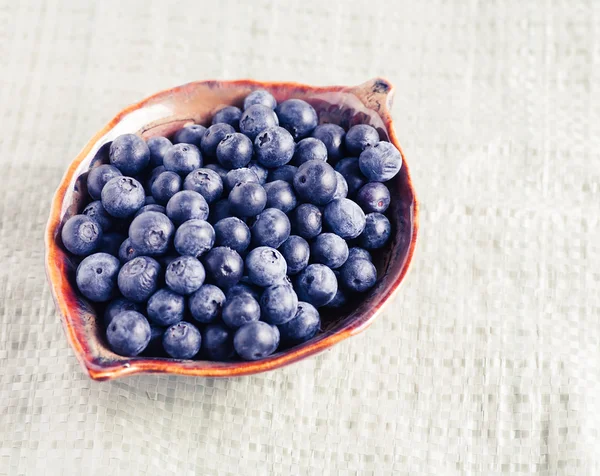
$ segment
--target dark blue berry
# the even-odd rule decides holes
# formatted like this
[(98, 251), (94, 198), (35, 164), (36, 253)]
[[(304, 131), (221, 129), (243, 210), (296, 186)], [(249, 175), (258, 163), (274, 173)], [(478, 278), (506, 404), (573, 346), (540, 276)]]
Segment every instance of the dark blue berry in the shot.
[(335, 170), (339, 172), (346, 180), (348, 188), (348, 196), (353, 197), (358, 191), (367, 181), (366, 177), (362, 173), (359, 167), (358, 158), (354, 157), (349, 157), (341, 160), (336, 164)]
[(182, 179), (181, 179), (180, 175), (172, 171), (165, 171), (157, 176), (153, 181), (151, 187), (151, 192), (153, 197), (157, 203), (164, 205), (171, 199), (171, 197), (181, 190)]
[(193, 219), (185, 222), (176, 229), (174, 240), (174, 246), (176, 251), (181, 255), (198, 258), (210, 250), (213, 246), (215, 242), (215, 231), (209, 223), (203, 220)]
[(260, 299), (261, 319), (271, 324), (279, 325), (288, 321), (294, 317), (296, 313), (298, 305), (298, 298), (293, 288), (290, 284), (284, 282), (273, 285), (265, 289)]
[(149, 299), (147, 305), (147, 311), (148, 319), (157, 325), (165, 327), (172, 325), (182, 320), (184, 316), (185, 306), (185, 299), (182, 295), (175, 293), (169, 289), (163, 288), (154, 293)]
[(281, 339), (290, 344), (298, 344), (306, 341), (314, 337), (319, 330), (321, 323), (319, 313), (315, 307), (309, 303), (300, 301), (298, 304), (297, 312), (293, 319), (279, 326)]
[(366, 249), (358, 247), (353, 247), (349, 249), (349, 251), (348, 260), (355, 259), (365, 259), (372, 262), (372, 258), (370, 253)]
[(238, 217), (250, 217), (258, 215), (265, 207), (267, 199), (266, 193), (263, 187), (257, 183), (247, 182), (243, 182), (235, 185), (231, 191), (228, 198), (229, 204), (229, 209), (231, 214)]
[(212, 164), (207, 164), (203, 167), (206, 169), (209, 169), (217, 173), (223, 182), (225, 181), (225, 178), (228, 172), (228, 170), (223, 167), (219, 164), (215, 163), (210, 163)]
[(302, 271), (308, 264), (310, 256), (310, 247), (307, 241), (303, 238), (297, 235), (291, 235), (279, 248), (279, 250), (283, 256), (287, 264), (287, 275), (295, 275)]
[(223, 191), (223, 181), (217, 172), (207, 168), (200, 168), (189, 173), (184, 180), (183, 189), (186, 190), (192, 190), (201, 194), (209, 205), (222, 197)]
[(275, 168), (286, 164), (292, 159), (295, 148), (295, 143), (293, 138), (287, 130), (281, 127), (271, 127), (260, 132), (256, 137), (254, 141), (254, 151), (257, 159), (260, 164), (267, 168)]
[(251, 140), (243, 134), (239, 133), (233, 133), (226, 135), (216, 148), (216, 153), (217, 159), (222, 166), (227, 169), (238, 169), (244, 167), (246, 167), (252, 158), (253, 150), (253, 145)]
[(76, 280), (78, 288), (85, 297), (94, 302), (103, 302), (113, 298), (117, 290), (117, 277), (120, 266), (119, 260), (115, 257), (106, 253), (96, 253), (85, 258), (79, 265), (76, 272)]
[(277, 101), (276, 100), (271, 93), (263, 89), (259, 89), (254, 91), (253, 91), (244, 99), (243, 108), (245, 110), (254, 105), (259, 104), (267, 107), (271, 109), (275, 109), (277, 105)]
[(231, 125), (223, 123), (211, 125), (203, 135), (201, 148), (202, 154), (208, 157), (215, 157), (218, 145), (226, 136), (235, 133), (235, 129)]
[(227, 294), (227, 299), (230, 299), (239, 294), (248, 294), (258, 301), (262, 293), (262, 288), (259, 287), (248, 282), (240, 282), (228, 289)]
[(296, 234), (307, 240), (309, 240), (320, 234), (322, 230), (322, 214), (319, 208), (311, 204), (302, 204), (292, 211), (291, 216), (292, 231)]
[(170, 140), (165, 137), (160, 136), (156, 136), (151, 138), (147, 140), (147, 144), (150, 151), (150, 166), (157, 167), (163, 165), (164, 157), (169, 148), (173, 145)]
[(243, 276), (244, 268), (244, 263), (240, 255), (236, 251), (226, 247), (220, 246), (214, 248), (207, 253), (203, 261), (209, 278), (214, 283), (218, 286), (223, 289), (229, 288), (238, 283)]
[(203, 285), (205, 278), (205, 269), (201, 262), (197, 259), (191, 256), (180, 256), (172, 261), (166, 268), (165, 277), (165, 281), (168, 287), (173, 291), (179, 294), (185, 295), (193, 293)]
[(291, 184), (293, 183), (293, 179), (298, 169), (297, 167), (290, 165), (284, 165), (274, 169), (269, 170), (267, 178), (267, 182), (273, 182), (278, 180), (282, 180)]
[(107, 182), (114, 178), (122, 175), (121, 171), (113, 165), (104, 164), (93, 168), (89, 171), (87, 179), (87, 186), (88, 192), (93, 199), (97, 200), (101, 198), (101, 193), (103, 188)]
[(346, 149), (349, 154), (359, 156), (364, 149), (373, 146), (379, 142), (379, 135), (376, 129), (369, 125), (364, 124), (360, 124), (351, 127), (346, 134), (344, 141)]
[(156, 204), (146, 204), (139, 210), (136, 213), (134, 217), (136, 217), (144, 213), (152, 211), (164, 214), (166, 213), (166, 210), (164, 206)]
[(164, 350), (173, 358), (178, 359), (191, 359), (198, 353), (201, 347), (201, 335), (199, 330), (192, 324), (188, 322), (183, 321), (169, 327), (165, 332), (162, 341)]
[(110, 164), (116, 167), (124, 174), (129, 175), (135, 175), (141, 173), (148, 165), (150, 161), (150, 151), (145, 141), (140, 137), (134, 134), (124, 134), (117, 137), (111, 144), (109, 151)]
[(365, 215), (361, 208), (353, 201), (345, 198), (334, 200), (325, 207), (323, 215), (324, 221), (328, 228), (336, 234), (345, 239), (352, 239), (358, 237), (363, 231), (365, 227)]
[(101, 226), (96, 220), (86, 215), (75, 215), (68, 219), (64, 225), (61, 232), (61, 236), (63, 244), (67, 250), (76, 255), (83, 256), (88, 255), (94, 251), (99, 247), (103, 233)]
[(176, 144), (181, 143), (192, 144), (199, 148), (200, 148), (203, 137), (206, 131), (206, 127), (198, 124), (193, 124), (184, 127), (175, 133), (173, 137), (173, 143)]
[(106, 335), (109, 346), (114, 352), (120, 355), (132, 357), (137, 355), (144, 351), (150, 341), (151, 333), (150, 325), (147, 320), (141, 313), (134, 311), (125, 311), (114, 317), (107, 329)]
[(380, 213), (373, 212), (366, 215), (366, 224), (363, 232), (360, 236), (358, 241), (361, 246), (367, 249), (377, 249), (382, 247), (389, 241), (391, 234), (391, 225), (388, 219)]
[(115, 218), (125, 218), (133, 215), (145, 204), (145, 193), (142, 185), (136, 180), (130, 177), (116, 177), (110, 180), (104, 187), (101, 195), (102, 203), (106, 211)]
[(111, 227), (113, 218), (107, 213), (102, 204), (101, 200), (97, 200), (88, 204), (84, 209), (82, 213), (98, 222), (98, 223), (104, 232), (108, 231)]
[(261, 104), (256, 104), (249, 107), (244, 111), (240, 120), (240, 131), (247, 136), (253, 141), (259, 133), (268, 128), (280, 125), (277, 116), (274, 111), (270, 108)]
[(340, 289), (339, 284), (339, 278), (338, 281), (338, 289), (335, 296), (334, 297), (325, 307), (332, 308), (340, 308), (346, 305), (348, 301), (346, 294)]
[(143, 306), (123, 298), (117, 298), (109, 302), (105, 310), (103, 320), (105, 327), (108, 327), (116, 315), (126, 311), (131, 311), (142, 312)]
[(184, 176), (196, 169), (202, 167), (203, 159), (198, 147), (192, 144), (180, 143), (172, 146), (165, 155), (163, 163), (166, 170), (174, 172)]
[(287, 268), (286, 262), (280, 252), (273, 248), (265, 246), (261, 246), (252, 250), (247, 256), (245, 261), (246, 269), (249, 278), (252, 283), (262, 287), (270, 286), (282, 280), (286, 276)]
[(327, 161), (327, 149), (325, 145), (321, 140), (312, 137), (308, 137), (303, 139), (297, 143), (294, 155), (292, 161), (294, 165), (299, 166), (311, 160), (316, 160)]
[(226, 301), (223, 307), (222, 316), (223, 321), (229, 328), (238, 328), (250, 322), (257, 321), (261, 318), (261, 309), (258, 302), (249, 294), (242, 293), (232, 297)]
[(368, 260), (357, 258), (348, 261), (340, 268), (340, 282), (344, 288), (351, 292), (363, 292), (369, 289), (375, 285), (377, 278), (377, 272), (375, 266)]
[(382, 141), (364, 150), (359, 157), (359, 166), (361, 171), (370, 181), (383, 182), (390, 180), (400, 171), (402, 164), (402, 156), (396, 147), (390, 143)]
[(335, 171), (337, 182), (336, 189), (334, 194), (333, 199), (344, 198), (346, 198), (348, 194), (348, 185), (344, 177), (337, 171)]
[(276, 110), (281, 126), (288, 130), (295, 140), (299, 140), (310, 135), (317, 125), (318, 121), (317, 113), (313, 107), (305, 101), (298, 99), (288, 99), (277, 106)]
[(345, 240), (339, 236), (333, 233), (323, 233), (316, 237), (311, 246), (311, 256), (314, 262), (323, 264), (332, 269), (338, 268), (344, 264), (348, 257), (349, 250)]
[[(156, 200), (150, 195), (146, 195), (145, 199), (144, 206), (151, 205), (159, 205), (157, 203)], [(141, 209), (136, 212), (136, 215), (139, 214)], [(160, 206), (163, 208), (161, 205), (158, 206)]]
[(358, 192), (356, 197), (356, 201), (366, 213), (376, 212), (380, 213), (384, 213), (387, 209), (390, 203), (390, 192), (386, 185), (379, 182), (370, 182), (363, 186)]
[(241, 220), (235, 217), (228, 217), (218, 221), (215, 225), (215, 244), (218, 246), (223, 246), (228, 247), (240, 253), (244, 252), (250, 244), (251, 238), (251, 234), (247, 225)]
[(318, 160), (314, 160), (306, 162), (300, 166), (294, 178), (294, 188), (301, 199), (307, 202), (317, 205), (324, 205), (328, 203), (332, 200), (336, 190), (337, 184), (337, 178), (334, 170), (328, 163)]
[(233, 344), (234, 331), (231, 329), (219, 323), (206, 325), (201, 332), (202, 336), (202, 346), (203, 354), (209, 359), (215, 361), (224, 361), (232, 359), (235, 355), (235, 350)]
[(234, 347), (237, 353), (242, 359), (251, 361), (265, 358), (275, 352), (279, 344), (279, 334), (273, 326), (261, 321), (255, 321), (243, 326), (236, 331), (234, 338)]
[(222, 199), (212, 204), (211, 208), (210, 206), (209, 222), (214, 225), (219, 221), (224, 218), (230, 217), (231, 215), (229, 211), (229, 203), (227, 199)]
[(166, 172), (164, 165), (160, 165), (152, 169), (148, 178), (146, 182), (146, 186), (145, 187), (147, 195), (152, 193), (151, 192), (152, 186), (154, 182), (161, 173)]
[(122, 243), (119, 248), (118, 256), (121, 262), (125, 263), (141, 255), (141, 253), (131, 244), (131, 240), (127, 237)]
[(282, 180), (278, 180), (264, 184), (264, 188), (267, 194), (267, 199), (266, 208), (277, 208), (285, 213), (289, 212), (295, 208), (297, 204), (297, 200), (294, 191), (293, 186), (289, 183)]
[(189, 306), (190, 312), (195, 320), (202, 323), (211, 323), (216, 321), (221, 316), (222, 308), (226, 300), (226, 298), (222, 290), (217, 286), (210, 284), (205, 284), (189, 297)]
[(225, 190), (228, 192), (232, 190), (238, 183), (248, 182), (259, 183), (258, 178), (254, 172), (248, 168), (240, 168), (238, 169), (233, 169), (228, 172), (224, 181)]
[(290, 236), (291, 226), (288, 217), (284, 212), (276, 208), (268, 208), (259, 214), (251, 229), (252, 241), (255, 246), (267, 246), (273, 248), (277, 248)]
[(258, 179), (258, 183), (262, 185), (267, 182), (268, 173), (268, 169), (264, 167), (259, 163), (255, 160), (251, 160), (249, 164), (248, 163), (248, 168), (255, 173)]
[(165, 214), (154, 211), (149, 211), (134, 218), (129, 228), (129, 238), (132, 246), (140, 253), (144, 255), (160, 255), (166, 253), (169, 246), (175, 230), (173, 224)]
[(209, 212), (209, 207), (203, 196), (197, 192), (190, 190), (182, 190), (184, 191), (177, 192), (168, 202), (166, 206), (167, 216), (177, 225), (178, 225), (188, 220), (194, 219), (207, 220)]
[(123, 265), (118, 275), (117, 281), (119, 289), (124, 297), (134, 302), (145, 302), (157, 290), (160, 273), (160, 266), (158, 262), (151, 257), (143, 256), (139, 256), (127, 262)]
[(98, 247), (98, 252), (103, 252), (118, 257), (120, 248), (121, 245), (126, 238), (123, 234), (114, 232), (110, 233), (103, 233), (100, 243)]
[(343, 128), (336, 124), (322, 124), (317, 126), (312, 133), (312, 137), (319, 139), (324, 143), (327, 149), (328, 160), (334, 163), (344, 156), (343, 142), (344, 140), (345, 132)]
[(322, 264), (311, 264), (304, 269), (298, 276), (295, 288), (299, 299), (309, 303), (316, 307), (323, 306), (331, 301), (334, 297), (338, 289), (337, 278), (330, 268)]
[(237, 107), (233, 106), (225, 106), (214, 114), (211, 124), (214, 125), (219, 123), (223, 123), (231, 125), (235, 130), (239, 129), (239, 121), (243, 112)]

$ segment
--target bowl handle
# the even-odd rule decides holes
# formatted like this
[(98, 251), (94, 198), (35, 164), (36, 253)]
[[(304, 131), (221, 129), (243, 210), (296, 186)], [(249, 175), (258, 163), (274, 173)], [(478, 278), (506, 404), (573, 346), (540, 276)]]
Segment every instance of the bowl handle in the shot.
[(349, 88), (350, 92), (359, 97), (364, 104), (369, 108), (379, 113), (388, 113), (392, 106), (394, 91), (393, 85), (387, 80), (383, 78), (374, 78), (359, 85)]

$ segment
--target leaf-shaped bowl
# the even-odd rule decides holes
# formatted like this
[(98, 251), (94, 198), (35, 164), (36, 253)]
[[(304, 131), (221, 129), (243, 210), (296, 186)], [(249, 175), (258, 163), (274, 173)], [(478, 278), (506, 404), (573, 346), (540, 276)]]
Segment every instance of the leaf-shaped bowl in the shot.
[(306, 343), (277, 353), (263, 360), (248, 362), (217, 362), (197, 360), (178, 360), (148, 357), (123, 357), (112, 352), (106, 344), (102, 323), (94, 308), (77, 291), (74, 278), (76, 265), (63, 248), (60, 238), (61, 225), (72, 215), (81, 212), (87, 200), (86, 177), (90, 165), (108, 161), (108, 148), (111, 141), (120, 134), (135, 132), (146, 138), (158, 135), (169, 135), (188, 123), (208, 124), (213, 113), (224, 105), (241, 105), (244, 97), (254, 89), (263, 88), (271, 92), (279, 102), (291, 98), (307, 100), (317, 111), (320, 123), (337, 123), (346, 129), (355, 124), (365, 123), (374, 126), (382, 138), (390, 141), (402, 152), (395, 133), (390, 114), (393, 88), (385, 79), (374, 79), (355, 87), (336, 86), (317, 87), (293, 83), (270, 83), (247, 80), (233, 81), (207, 81), (195, 82), (160, 92), (124, 109), (94, 136), (69, 166), (54, 196), (45, 235), (46, 257), (46, 270), (56, 304), (68, 339), (80, 361), (92, 379), (103, 380), (139, 373), (168, 373), (197, 376), (228, 377), (262, 372), (284, 366), (322, 351), (368, 327), (398, 290), (409, 268), (415, 248), (418, 226), (418, 205), (404, 154), (402, 170), (389, 184), (393, 201), (388, 212), (393, 229), (392, 242), (376, 256), (378, 282), (359, 304), (343, 313), (322, 309), (322, 332)]

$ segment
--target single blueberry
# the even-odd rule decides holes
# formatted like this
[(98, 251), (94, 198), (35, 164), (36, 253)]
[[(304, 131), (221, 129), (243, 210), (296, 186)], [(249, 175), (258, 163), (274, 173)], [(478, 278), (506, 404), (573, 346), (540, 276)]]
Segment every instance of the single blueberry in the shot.
[(165, 253), (168, 249), (175, 230), (173, 224), (165, 214), (154, 211), (149, 211), (134, 218), (129, 228), (129, 237), (131, 245), (140, 253), (144, 255), (160, 255)]
[(113, 300), (109, 302), (106, 308), (104, 313), (103, 320), (105, 327), (108, 327), (116, 315), (126, 311), (131, 311), (142, 312), (143, 306), (139, 304), (120, 297)]
[(262, 185), (267, 182), (268, 173), (268, 169), (263, 166), (255, 160), (251, 160), (249, 164), (248, 163), (248, 168), (255, 173), (258, 179), (258, 183)]
[(214, 322), (221, 316), (222, 308), (226, 300), (226, 298), (222, 290), (217, 286), (210, 284), (204, 284), (188, 298), (190, 312), (195, 320), (204, 324)]
[(365, 124), (359, 124), (351, 127), (345, 135), (344, 141), (346, 149), (350, 154), (358, 156), (365, 149), (373, 146), (379, 142), (379, 135), (376, 129), (369, 125)]
[(332, 308), (340, 308), (346, 305), (348, 301), (346, 294), (340, 289), (339, 278), (338, 280), (338, 289), (335, 296), (334, 297), (325, 307)]
[(243, 182), (235, 185), (231, 191), (228, 198), (230, 214), (239, 217), (250, 217), (258, 215), (265, 207), (267, 199), (266, 193), (263, 187), (257, 183), (247, 182)]
[(190, 190), (182, 190), (184, 191), (177, 192), (168, 202), (166, 206), (167, 215), (174, 223), (178, 225), (188, 220), (194, 219), (207, 220), (209, 212), (209, 207), (203, 196), (197, 192)]
[(247, 225), (241, 220), (235, 217), (228, 217), (218, 221), (215, 225), (215, 242), (217, 246), (226, 246), (240, 253), (245, 251), (250, 244), (251, 238), (251, 234)]
[[(242, 294), (248, 294), (254, 298), (258, 302), (262, 293), (262, 288), (247, 282), (240, 282), (228, 289), (227, 294), (227, 299), (231, 299), (235, 296)], [(247, 279), (246, 277), (242, 279)]]
[(338, 268), (344, 264), (348, 257), (349, 250), (345, 240), (339, 236), (333, 233), (323, 233), (316, 237), (311, 246), (311, 256), (314, 262), (323, 264), (332, 269)]
[(225, 190), (229, 192), (239, 183), (248, 182), (259, 183), (259, 179), (253, 171), (248, 168), (241, 168), (237, 169), (233, 169), (228, 172), (224, 181)]
[(150, 161), (150, 151), (145, 141), (140, 137), (134, 134), (124, 134), (119, 136), (111, 143), (109, 151), (109, 157), (111, 165), (116, 166), (123, 174), (130, 175), (140, 174), (148, 165)]
[(159, 174), (152, 183), (151, 190), (152, 195), (158, 204), (165, 205), (171, 198), (171, 197), (181, 190), (182, 179), (181, 179), (180, 175), (172, 171), (166, 171)]
[(244, 263), (240, 255), (236, 251), (226, 247), (220, 246), (212, 249), (206, 254), (203, 261), (209, 278), (214, 283), (222, 289), (228, 288), (238, 283), (243, 276), (244, 268)]
[(244, 167), (246, 167), (252, 158), (253, 150), (253, 145), (251, 140), (243, 134), (239, 133), (232, 133), (226, 135), (216, 148), (216, 153), (217, 159), (222, 166), (227, 169), (238, 169)]
[(63, 244), (68, 251), (76, 255), (83, 256), (89, 255), (99, 247), (103, 233), (101, 226), (96, 220), (86, 215), (74, 215), (66, 221), (61, 231), (61, 236)]
[(162, 341), (164, 349), (172, 358), (179, 359), (192, 359), (200, 350), (202, 341), (200, 332), (193, 324), (183, 321), (169, 327), (165, 332)]
[(160, 136), (156, 136), (151, 138), (147, 140), (147, 144), (150, 151), (150, 165), (153, 167), (157, 167), (163, 165), (164, 157), (169, 148), (173, 145), (171, 141), (165, 137)]
[(228, 170), (223, 167), (219, 164), (215, 163), (210, 163), (212, 164), (207, 164), (203, 167), (206, 169), (209, 169), (217, 173), (223, 182), (225, 181), (225, 178), (228, 172)]
[(288, 275), (295, 275), (302, 271), (308, 264), (310, 256), (310, 247), (307, 241), (303, 238), (297, 235), (291, 235), (279, 248), (279, 250), (283, 256), (287, 264), (287, 271)]
[(286, 164), (292, 159), (295, 148), (295, 143), (293, 137), (285, 128), (275, 126), (261, 131), (256, 137), (254, 141), (254, 151), (257, 159), (260, 164), (267, 168), (275, 168)]
[(308, 240), (313, 238), (322, 232), (322, 214), (320, 210), (317, 206), (310, 204), (301, 204), (290, 213), (292, 227), (292, 231), (296, 234)]
[(261, 321), (256, 321), (247, 324), (239, 328), (236, 332), (234, 338), (234, 347), (237, 353), (242, 359), (251, 361), (265, 358), (275, 352), (279, 344), (279, 334), (273, 326)]
[(204, 267), (199, 260), (191, 256), (180, 256), (172, 261), (166, 268), (165, 277), (165, 281), (168, 287), (173, 291), (179, 294), (185, 295), (193, 293), (200, 288), (203, 284), (206, 276)]
[(183, 189), (186, 190), (192, 190), (201, 194), (209, 205), (222, 197), (223, 191), (223, 183), (221, 178), (217, 172), (207, 168), (199, 168), (189, 173), (184, 180)]
[(344, 288), (351, 292), (363, 292), (369, 289), (375, 285), (377, 278), (377, 272), (375, 267), (370, 261), (359, 258), (355, 258), (347, 261), (340, 269), (340, 282)]
[(193, 124), (184, 127), (175, 133), (173, 137), (173, 144), (184, 143), (188, 144), (192, 144), (199, 148), (200, 148), (203, 137), (207, 129), (203, 126), (198, 124)]
[(357, 247), (353, 247), (349, 249), (349, 251), (348, 260), (355, 259), (365, 259), (372, 262), (372, 257), (370, 253), (370, 252), (363, 248)]
[(147, 256), (139, 256), (129, 261), (124, 264), (119, 272), (117, 281), (119, 289), (124, 297), (134, 302), (145, 302), (157, 290), (160, 273), (160, 264), (154, 259)]
[(252, 283), (262, 287), (270, 286), (280, 281), (286, 276), (287, 268), (286, 262), (280, 252), (273, 248), (265, 246), (261, 246), (252, 250), (247, 256), (245, 261), (246, 269), (249, 278)]
[(312, 137), (319, 139), (324, 143), (327, 149), (328, 160), (334, 163), (343, 157), (344, 148), (343, 147), (345, 132), (343, 128), (336, 124), (322, 124), (317, 126), (312, 133)]
[(322, 264), (311, 264), (304, 269), (298, 276), (295, 288), (300, 300), (307, 302), (316, 307), (320, 307), (325, 305), (333, 299), (337, 291), (338, 287), (337, 278), (330, 268)]
[(95, 253), (85, 258), (79, 265), (76, 271), (76, 279), (77, 287), (84, 296), (91, 301), (96, 302), (104, 302), (110, 300), (115, 294), (117, 290), (117, 277), (120, 266), (119, 260), (115, 257), (106, 253)]
[(164, 214), (166, 213), (166, 210), (164, 206), (156, 204), (147, 204), (138, 210), (134, 216), (134, 218), (144, 213), (152, 211)]
[(256, 104), (249, 107), (244, 111), (240, 120), (240, 131), (247, 136), (253, 141), (260, 132), (268, 128), (280, 125), (277, 116), (274, 111), (270, 108), (261, 104)]
[(333, 199), (346, 198), (348, 194), (348, 185), (344, 177), (337, 171), (335, 171), (337, 182), (336, 189), (334, 194)]
[(182, 295), (175, 293), (169, 289), (164, 288), (155, 292), (149, 299), (147, 305), (147, 311), (148, 319), (157, 325), (165, 327), (172, 325), (182, 320), (184, 316), (185, 306), (185, 299)]
[(383, 214), (374, 212), (366, 215), (366, 224), (363, 232), (358, 239), (360, 246), (361, 246), (367, 249), (377, 249), (382, 247), (389, 241), (391, 234), (391, 225), (388, 219)]
[(290, 222), (286, 214), (282, 211), (276, 208), (267, 208), (257, 216), (257, 218), (251, 229), (252, 241), (255, 246), (267, 246), (273, 248), (277, 248), (289, 237), (291, 230)]
[(297, 204), (297, 200), (294, 191), (293, 186), (289, 183), (282, 180), (272, 181), (263, 185), (267, 195), (267, 199), (266, 208), (277, 208), (285, 213), (289, 212), (295, 208)]
[(109, 346), (114, 352), (120, 355), (132, 357), (137, 355), (144, 351), (150, 341), (151, 333), (150, 325), (145, 317), (141, 313), (134, 311), (125, 311), (114, 317), (107, 329), (106, 335)]
[(359, 166), (358, 158), (354, 157), (349, 157), (341, 160), (336, 164), (335, 170), (339, 172), (346, 180), (348, 188), (348, 196), (353, 197), (358, 191), (367, 181), (366, 177), (361, 173)]
[(89, 172), (87, 178), (87, 187), (89, 195), (95, 200), (100, 199), (102, 190), (106, 183), (111, 180), (111, 179), (122, 175), (121, 171), (114, 166), (105, 164), (92, 168)]
[(281, 337), (283, 341), (292, 344), (298, 344), (307, 341), (316, 335), (320, 328), (321, 324), (319, 313), (315, 307), (309, 303), (300, 301), (294, 318), (284, 324), (279, 326)]
[(236, 130), (231, 125), (223, 123), (212, 125), (206, 130), (202, 139), (201, 150), (206, 157), (215, 157), (218, 145), (227, 135), (234, 134)]
[(356, 203), (349, 199), (344, 198), (334, 200), (325, 207), (323, 215), (324, 221), (328, 228), (336, 234), (345, 239), (352, 239), (357, 237), (362, 233), (365, 228), (366, 219), (363, 211)]
[(295, 316), (298, 305), (298, 298), (293, 288), (290, 284), (284, 282), (273, 285), (265, 289), (260, 299), (261, 319), (271, 324), (280, 325), (290, 320)]
[(293, 183), (293, 179), (298, 169), (297, 167), (290, 165), (284, 165), (274, 169), (269, 170), (267, 178), (267, 182), (273, 182), (278, 180), (282, 180), (291, 184)]
[(392, 143), (382, 141), (366, 149), (359, 155), (359, 166), (361, 171), (370, 181), (383, 182), (390, 180), (400, 171), (402, 164), (402, 156), (396, 147)]
[(259, 104), (267, 107), (271, 109), (275, 109), (277, 105), (277, 101), (276, 100), (271, 93), (263, 89), (258, 89), (248, 94), (244, 100), (243, 109), (245, 110), (254, 105)]
[(386, 185), (379, 182), (370, 182), (361, 187), (357, 194), (356, 201), (366, 213), (376, 212), (383, 213), (387, 210), (391, 199), (389, 190)]
[(121, 245), (126, 238), (123, 234), (114, 232), (109, 233), (103, 233), (97, 251), (107, 253), (116, 257), (118, 257), (120, 248)]
[(307, 202), (317, 205), (325, 205), (331, 201), (336, 191), (337, 183), (337, 178), (334, 170), (328, 163), (318, 160), (313, 160), (306, 162), (300, 166), (294, 178), (294, 188), (301, 199)]
[(146, 181), (145, 186), (146, 194), (151, 196), (152, 191), (151, 193), (152, 186), (154, 182), (161, 173), (166, 172), (164, 165), (160, 165), (152, 169)]
[(289, 99), (277, 105), (276, 112), (282, 127), (288, 130), (296, 141), (308, 136), (317, 127), (318, 121), (318, 117), (314, 108), (305, 101), (298, 99)]
[(235, 355), (235, 350), (233, 344), (234, 331), (220, 323), (213, 324), (210, 324), (204, 327), (201, 332), (202, 336), (202, 346), (203, 354), (209, 359), (215, 361), (225, 361), (233, 359)]
[(97, 221), (100, 226), (104, 232), (108, 231), (111, 227), (113, 218), (107, 213), (102, 204), (101, 200), (97, 200), (88, 204), (83, 210), (82, 214), (87, 216)]
[(174, 246), (176, 251), (181, 255), (198, 258), (210, 250), (213, 246), (215, 242), (215, 231), (211, 225), (205, 220), (192, 219), (185, 222), (176, 229), (174, 240)]
[(213, 226), (219, 221), (224, 218), (230, 217), (231, 215), (229, 211), (229, 203), (227, 199), (222, 199), (212, 204), (210, 208), (209, 221)]
[(102, 190), (101, 197), (102, 203), (106, 211), (112, 216), (118, 218), (126, 218), (135, 214), (145, 203), (145, 194), (143, 186), (134, 178), (122, 176), (113, 178), (106, 184)]
[(214, 125), (220, 123), (224, 123), (230, 125), (235, 129), (239, 129), (239, 121), (243, 112), (237, 107), (233, 106), (225, 106), (214, 114), (211, 124)]
[(308, 137), (301, 140), (296, 144), (295, 152), (292, 161), (293, 164), (299, 167), (304, 163), (313, 160), (327, 161), (327, 149), (325, 145), (321, 140), (312, 137)]
[(229, 328), (238, 328), (250, 322), (257, 321), (261, 318), (261, 309), (258, 302), (250, 295), (242, 293), (231, 298), (226, 301), (223, 307), (222, 316), (223, 321)]
[(166, 170), (174, 172), (184, 176), (196, 169), (202, 167), (203, 159), (198, 147), (192, 144), (180, 143), (172, 146), (165, 155), (163, 163)]
[(119, 258), (122, 263), (125, 263), (141, 255), (141, 253), (131, 244), (131, 240), (127, 237), (121, 244), (119, 248), (118, 255)]

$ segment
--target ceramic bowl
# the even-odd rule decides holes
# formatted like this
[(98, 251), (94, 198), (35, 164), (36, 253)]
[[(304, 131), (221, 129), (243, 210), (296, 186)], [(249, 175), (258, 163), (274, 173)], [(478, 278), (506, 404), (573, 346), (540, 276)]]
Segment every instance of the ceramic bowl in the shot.
[(98, 162), (108, 162), (108, 149), (111, 141), (120, 134), (136, 132), (146, 138), (158, 135), (169, 135), (189, 123), (209, 124), (211, 116), (223, 105), (241, 105), (244, 97), (254, 89), (263, 88), (271, 92), (279, 102), (289, 98), (301, 98), (313, 105), (319, 116), (320, 123), (336, 123), (346, 128), (362, 122), (374, 126), (382, 138), (390, 141), (401, 151), (390, 116), (393, 87), (385, 79), (375, 79), (354, 87), (337, 86), (317, 87), (293, 83), (269, 83), (246, 80), (236, 81), (208, 81), (194, 82), (158, 93), (124, 109), (94, 136), (69, 166), (54, 196), (45, 235), (46, 257), (46, 270), (53, 294), (67, 337), (83, 367), (93, 379), (104, 380), (139, 373), (167, 373), (196, 376), (229, 377), (268, 371), (293, 363), (322, 351), (368, 327), (396, 293), (409, 268), (415, 247), (418, 227), (418, 206), (404, 154), (401, 172), (389, 183), (393, 201), (388, 213), (393, 229), (393, 238), (389, 246), (375, 255), (378, 272), (378, 283), (355, 308), (340, 313), (321, 308), (322, 332), (306, 343), (258, 361), (215, 362), (198, 360), (178, 360), (147, 357), (123, 357), (112, 352), (106, 345), (101, 318), (90, 304), (77, 291), (74, 278), (76, 265), (67, 254), (60, 241), (61, 226), (72, 215), (80, 212), (87, 200), (86, 177), (88, 168)]

